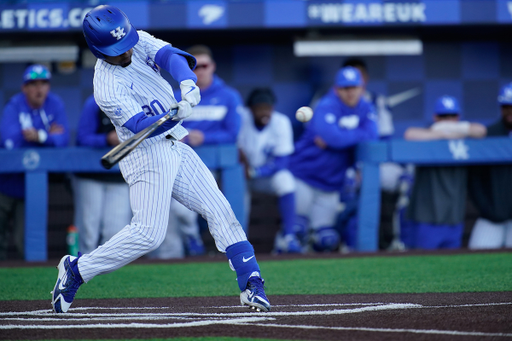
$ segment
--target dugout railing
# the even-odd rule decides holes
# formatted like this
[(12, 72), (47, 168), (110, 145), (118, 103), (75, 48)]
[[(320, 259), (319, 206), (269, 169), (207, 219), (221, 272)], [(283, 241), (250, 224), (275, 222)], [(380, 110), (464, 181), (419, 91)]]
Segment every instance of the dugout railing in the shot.
[[(366, 252), (378, 251), (378, 234), (380, 211), (380, 190), (379, 163), (388, 161), (404, 164), (435, 165), (460, 165), (512, 163), (512, 138), (487, 138), (480, 140), (445, 140), (422, 142), (414, 142), (397, 139), (360, 144), (357, 150), (357, 158), (362, 170), (362, 181), (359, 198), (357, 239), (356, 250)], [(48, 173), (107, 172), (118, 171), (117, 165), (111, 170), (105, 170), (100, 163), (101, 156), (108, 150), (72, 147), (68, 148), (37, 148), (10, 150), (0, 150), (0, 173), (9, 173), (24, 172), (26, 185), (25, 214), (25, 261), (47, 261), (48, 177)], [(242, 167), (238, 162), (238, 154), (235, 145), (221, 145), (197, 148), (196, 151), (210, 169), (220, 170), (222, 190), (240, 221), (244, 221), (244, 201), (245, 181)]]
[[(71, 147), (67, 148), (34, 148), (10, 150), (0, 150), (0, 173), (14, 173), (25, 172), (25, 261), (46, 261), (48, 257), (47, 245), (48, 191), (48, 173), (109, 172), (119, 172), (118, 164), (110, 170), (104, 169), (100, 163), (100, 158), (110, 149), (97, 149), (78, 147)], [(220, 145), (216, 146), (206, 146), (194, 149), (210, 169), (220, 171), (221, 177), (220, 181), (223, 192), (230, 203), (236, 216), (240, 221), (244, 221), (244, 199), (245, 181), (242, 167), (238, 161), (238, 152), (235, 145)]]

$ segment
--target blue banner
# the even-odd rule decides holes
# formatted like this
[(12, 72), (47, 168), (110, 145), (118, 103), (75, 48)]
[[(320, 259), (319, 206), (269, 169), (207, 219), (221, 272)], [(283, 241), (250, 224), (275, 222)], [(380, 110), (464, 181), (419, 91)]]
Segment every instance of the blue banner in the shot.
[[(479, 24), (483, 23), (498, 24), (507, 24), (512, 22), (512, 0), (308, 0), (254, 0), (250, 1), (220, 0), (174, 1), (166, 2), (146, 0), (147, 1), (115, 1), (111, 3), (123, 10), (137, 29), (181, 29), (185, 28), (200, 29), (233, 29), (246, 27), (259, 28), (290, 28), (336, 26), (381, 26), (388, 25), (403, 26)], [(0, 31), (47, 31), (80, 30), (84, 15), (93, 7), (72, 1), (50, 2), (41, 2), (22, 1), (17, 5), (0, 5)]]

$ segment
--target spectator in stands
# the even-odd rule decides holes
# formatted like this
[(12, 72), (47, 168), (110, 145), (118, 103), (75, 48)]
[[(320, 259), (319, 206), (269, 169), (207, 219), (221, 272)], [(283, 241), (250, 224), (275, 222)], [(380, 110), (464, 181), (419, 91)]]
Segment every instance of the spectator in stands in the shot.
[(294, 152), (292, 127), (289, 117), (274, 110), (276, 99), (275, 95), (270, 88), (256, 88), (249, 95), (246, 103), (248, 110), (242, 111), (242, 125), (238, 140), (238, 145), (240, 149), (240, 157), (245, 169), (245, 173), (248, 180), (248, 188), (246, 192), (245, 207), (247, 217), (250, 217), (251, 191), (255, 191), (277, 195), (279, 199), (279, 210), (283, 224), (281, 230), (276, 234), (275, 247), (275, 253), (300, 253), (302, 248), (294, 230), (294, 225), (296, 220), (295, 207), (295, 184), (294, 177), (288, 169), (289, 156)]
[[(79, 251), (83, 253), (89, 253), (108, 240), (130, 222), (132, 215), (129, 198), (129, 188), (119, 170), (108, 173), (76, 173), (73, 178), (74, 206), (74, 223), (79, 232)], [(100, 148), (112, 147), (118, 145), (119, 141), (114, 127), (110, 120), (98, 106), (92, 94), (87, 98), (83, 107), (77, 130), (77, 146)]]
[[(201, 100), (199, 104), (193, 108), (192, 115), (183, 121), (183, 125), (190, 133), (183, 141), (192, 147), (197, 147), (205, 145), (228, 144), (235, 144), (240, 128), (240, 116), (239, 111), (242, 106), (241, 97), (237, 90), (226, 85), (222, 79), (215, 74), (216, 66), (211, 49), (204, 45), (195, 45), (185, 51), (196, 57), (197, 63), (194, 73), (197, 77), (196, 85), (200, 88)], [(199, 255), (205, 252), (204, 245), (200, 235), (197, 214), (189, 210), (173, 199), (171, 206), (171, 219), (177, 219), (179, 230), (185, 241), (185, 248), (188, 255)], [(164, 248), (169, 250), (170, 246), (166, 246), (171, 237), (166, 237), (162, 245), (152, 255), (160, 253)], [(181, 97), (177, 92), (175, 98), (179, 101)], [(168, 228), (169, 233), (175, 233), (172, 228)], [(213, 175), (218, 179), (218, 174)]]
[[(415, 223), (416, 243), (415, 247), (422, 249), (457, 248), (461, 246), (466, 203), (467, 187), (467, 168), (462, 166), (438, 167), (422, 166), (416, 168), (410, 202), (407, 212), (408, 218)], [(482, 138), (486, 135), (486, 129), (483, 125), (460, 120), (461, 112), (458, 102), (453, 96), (442, 96), (436, 102), (435, 107), (434, 122), (429, 128), (412, 127), (405, 130), (405, 139), (412, 141), (423, 141), (445, 139)]]
[[(50, 84), (51, 74), (47, 67), (38, 64), (27, 67), (23, 74), (23, 83), (21, 87), (22, 92), (14, 95), (5, 106), (0, 126), (1, 146), (7, 149), (13, 149), (27, 147), (37, 148), (42, 147), (64, 147), (68, 145), (69, 139), (68, 123), (63, 101), (55, 94), (50, 91)], [(6, 258), (8, 245), (9, 223), (13, 224), (14, 242), (18, 257), (24, 257), (24, 207), (25, 189), (24, 174), (1, 174), (0, 179), (0, 258)]]
[[(471, 198), (480, 212), (480, 216), (477, 220), (470, 235), (469, 249), (495, 249), (503, 247), (512, 248), (512, 165), (491, 165), (471, 167), (469, 171), (469, 189)], [(512, 82), (502, 87), (498, 99), (502, 118), (487, 127), (487, 137), (507, 137), (512, 138)]]
[(306, 127), (305, 131), (295, 145), (295, 151), (290, 160), (290, 169), (296, 179), (297, 225), (311, 232), (311, 243), (314, 250), (323, 251), (328, 251), (337, 249), (339, 245), (339, 234), (334, 228), (338, 214), (339, 196), (347, 168), (355, 166), (355, 146), (360, 142), (377, 139), (378, 135), (375, 112), (372, 105), (362, 98), (364, 90), (364, 81), (359, 70), (351, 66), (340, 69), (337, 73), (333, 87), (319, 102), (314, 111), (313, 117)]

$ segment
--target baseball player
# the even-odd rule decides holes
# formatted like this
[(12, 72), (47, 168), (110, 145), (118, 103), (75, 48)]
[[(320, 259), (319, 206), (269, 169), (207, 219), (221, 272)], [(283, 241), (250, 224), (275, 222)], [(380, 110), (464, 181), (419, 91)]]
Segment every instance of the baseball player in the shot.
[(360, 71), (353, 67), (344, 67), (337, 72), (334, 85), (330, 91), (321, 99), (316, 108), (312, 119), (308, 124), (305, 131), (295, 146), (295, 151), (290, 160), (290, 169), (296, 179), (296, 200), (297, 224), (305, 230), (310, 232), (313, 250), (324, 251), (334, 250), (338, 247), (340, 240), (338, 232), (334, 228), (338, 213), (339, 195), (347, 168), (354, 166), (355, 157), (353, 148), (360, 142), (377, 139), (378, 135), (376, 121), (376, 116), (372, 105), (362, 98), (363, 90), (363, 80)]
[[(114, 271), (158, 247), (165, 237), (172, 197), (205, 218), (218, 250), (226, 254), (231, 268), (236, 271), (241, 303), (255, 309), (266, 311), (270, 310), (270, 304), (265, 294), (259, 266), (256, 260), (253, 248), (236, 218), (228, 202), (219, 189), (211, 173), (198, 156), (189, 146), (179, 141), (188, 133), (181, 125), (181, 120), (191, 115), (191, 107), (199, 103), (200, 95), (193, 69), (196, 63), (194, 57), (143, 31), (136, 31), (124, 13), (116, 7), (104, 5), (95, 8), (86, 15), (83, 22), (83, 32), (89, 48), (98, 59), (95, 67), (94, 82), (94, 96), (99, 106), (111, 120), (115, 127), (120, 141), (124, 141), (162, 117), (172, 108), (178, 107), (177, 116), (165, 123), (151, 136), (145, 140), (119, 164), (123, 176), (130, 187), (130, 199), (133, 215), (131, 222), (104, 244), (90, 253), (78, 257), (64, 256), (58, 265), (59, 275), (52, 294), (52, 304), (55, 312), (64, 313), (68, 310), (80, 285), (99, 275)], [(160, 74), (160, 68), (167, 70), (180, 85), (182, 100), (176, 103), (171, 86)]]
[[(481, 214), (472, 229), (468, 245), (469, 249), (485, 249), (512, 248), (512, 184), (510, 180), (512, 175), (512, 165), (508, 164), (501, 165), (490, 165), (474, 166), (469, 169), (469, 192), (472, 199)], [(498, 104), (500, 108), (500, 119), (487, 126), (487, 137), (507, 137), (512, 138), (512, 82), (501, 87), (498, 99)]]
[[(467, 167), (463, 166), (436, 167), (422, 166), (415, 168), (414, 178), (410, 202), (406, 212), (414, 227), (415, 239), (415, 247), (423, 249), (460, 248), (464, 226), (463, 221), (466, 208), (467, 186)], [(451, 96), (441, 96), (435, 103), (434, 123), (429, 128), (411, 127), (405, 131), (404, 136), (405, 140), (420, 141), (446, 139), (483, 138), (486, 134), (486, 129), (483, 125), (460, 120), (462, 112), (457, 99)]]
[[(92, 173), (75, 173), (72, 180), (73, 185), (74, 211), (74, 222), (79, 232), (79, 250), (83, 253), (90, 253), (99, 245), (103, 244), (130, 222), (132, 215), (129, 199), (129, 188), (119, 171), (107, 174), (94, 172)], [(77, 128), (77, 146), (98, 148), (119, 145), (119, 140), (110, 120), (98, 106), (92, 94), (85, 101)]]
[(303, 250), (294, 230), (294, 226), (296, 218), (295, 209), (295, 179), (288, 169), (289, 156), (294, 152), (292, 126), (288, 117), (274, 110), (275, 96), (270, 88), (257, 88), (252, 91), (247, 100), (248, 110), (242, 111), (242, 126), (238, 140), (242, 162), (245, 167), (249, 187), (246, 193), (245, 203), (247, 216), (249, 216), (250, 210), (251, 191), (256, 191), (275, 194), (279, 197), (279, 209), (283, 225), (282, 230), (277, 233), (275, 245), (275, 252), (299, 253)]
[[(63, 101), (59, 96), (51, 92), (51, 73), (45, 66), (38, 64), (27, 66), (23, 74), (23, 82), (20, 93), (15, 94), (4, 107), (2, 119), (0, 123), (1, 146), (7, 149), (51, 147), (66, 147), (69, 142), (69, 133), (68, 122)], [(14, 217), (14, 238), (18, 255), (23, 259), (24, 249), (24, 216), (25, 178), (23, 172), (14, 174), (1, 174), (0, 179), (0, 259), (7, 257), (7, 244), (6, 230), (10, 218)]]

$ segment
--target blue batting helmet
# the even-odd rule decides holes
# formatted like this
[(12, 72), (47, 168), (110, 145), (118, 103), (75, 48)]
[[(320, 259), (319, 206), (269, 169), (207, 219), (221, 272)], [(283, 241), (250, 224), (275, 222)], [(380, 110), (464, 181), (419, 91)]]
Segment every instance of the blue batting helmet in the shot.
[(117, 8), (109, 5), (102, 5), (95, 8), (86, 14), (83, 23), (83, 31), (85, 39), (91, 51), (97, 58), (104, 59), (104, 56), (119, 56), (135, 46), (139, 39), (138, 33), (125, 14)]
[(500, 105), (512, 105), (512, 82), (508, 84), (504, 85), (501, 89), (498, 97), (498, 101)]

